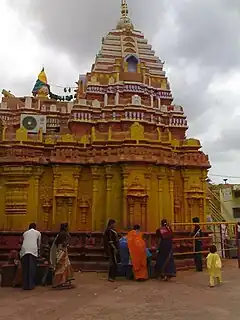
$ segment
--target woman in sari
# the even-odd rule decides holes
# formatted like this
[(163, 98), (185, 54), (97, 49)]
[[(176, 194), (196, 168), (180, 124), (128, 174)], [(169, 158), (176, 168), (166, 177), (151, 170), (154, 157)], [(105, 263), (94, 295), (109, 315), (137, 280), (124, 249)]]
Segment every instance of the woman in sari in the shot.
[(156, 235), (159, 242), (158, 249), (158, 251), (156, 263), (156, 274), (157, 278), (160, 277), (165, 281), (167, 281), (172, 278), (176, 276), (176, 269), (173, 256), (173, 251), (172, 244), (173, 234), (172, 230), (165, 219), (161, 221), (161, 227), (156, 231)]
[(15, 266), (15, 273), (13, 281), (13, 287), (21, 287), (22, 285), (22, 267), (20, 257), (18, 252), (14, 250), (10, 254), (8, 263), (16, 265)]
[(136, 280), (139, 281), (147, 280), (148, 278), (147, 258), (146, 249), (146, 245), (141, 232), (140, 231), (140, 226), (136, 224), (133, 228), (133, 230), (129, 232), (127, 236), (128, 244), (129, 251), (132, 263), (133, 268), (133, 272)]
[(65, 224), (61, 224), (60, 231), (54, 241), (51, 249), (50, 256), (50, 260), (54, 273), (53, 284), (53, 288), (72, 288), (71, 281), (74, 280), (73, 276), (73, 272), (69, 258), (68, 253), (69, 238), (68, 227), (68, 223), (63, 223)]
[(105, 254), (107, 257), (109, 261), (108, 280), (108, 281), (113, 282), (115, 281), (117, 275), (117, 271), (118, 263), (120, 262), (119, 247), (119, 236), (116, 230), (115, 231), (116, 224), (115, 220), (111, 219), (108, 222), (108, 223), (107, 227), (104, 233), (104, 246)]

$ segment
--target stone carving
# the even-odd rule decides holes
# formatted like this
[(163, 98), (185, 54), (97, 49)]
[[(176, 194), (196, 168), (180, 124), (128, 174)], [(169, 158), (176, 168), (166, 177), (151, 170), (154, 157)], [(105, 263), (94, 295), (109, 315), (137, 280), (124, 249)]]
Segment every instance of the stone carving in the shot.
[(131, 139), (133, 140), (137, 140), (135, 141), (140, 142), (138, 141), (144, 139), (144, 127), (137, 122), (135, 122), (131, 127)]
[(135, 105), (141, 105), (141, 97), (138, 95), (133, 95), (132, 98), (132, 104)]
[(146, 197), (147, 195), (147, 194), (144, 187), (140, 182), (140, 181), (139, 177), (135, 177), (134, 181), (133, 182), (130, 186), (128, 190), (128, 194), (126, 194), (130, 197)]
[(6, 185), (5, 202), (5, 215), (14, 215), (18, 214), (22, 215), (27, 213), (28, 197), (28, 187), (29, 187), (28, 183), (16, 182), (16, 184), (14, 184), (10, 183)]
[(101, 105), (99, 100), (96, 99), (92, 101), (92, 106), (98, 108), (100, 108)]
[(85, 148), (88, 143), (89, 143), (89, 139), (88, 135), (85, 135), (81, 137), (80, 142), (84, 144), (84, 146)]
[(89, 211), (90, 205), (88, 201), (88, 200), (83, 197), (78, 201), (78, 206), (80, 210), (80, 218), (81, 224), (86, 225), (87, 223)]
[(45, 140), (45, 144), (48, 144), (53, 145), (54, 143), (54, 139), (51, 137), (47, 137)]
[(95, 127), (92, 127), (91, 132), (91, 142), (97, 141), (96, 140), (96, 131)]
[(75, 140), (73, 136), (74, 135), (68, 134), (66, 134), (62, 136), (61, 141), (65, 143), (71, 143), (75, 142)]
[(109, 84), (111, 85), (115, 83), (115, 81), (114, 77), (110, 77), (109, 80)]
[(91, 78), (91, 82), (94, 83), (98, 82), (97, 81), (97, 80), (96, 76), (92, 76)]
[(187, 146), (189, 146), (199, 148), (201, 148), (201, 145), (199, 140), (198, 139), (194, 139), (190, 138), (191, 139), (187, 139), (184, 141), (184, 145)]
[(19, 129), (16, 132), (16, 141), (18, 141), (23, 142), (28, 141), (28, 134), (27, 130), (23, 127)]

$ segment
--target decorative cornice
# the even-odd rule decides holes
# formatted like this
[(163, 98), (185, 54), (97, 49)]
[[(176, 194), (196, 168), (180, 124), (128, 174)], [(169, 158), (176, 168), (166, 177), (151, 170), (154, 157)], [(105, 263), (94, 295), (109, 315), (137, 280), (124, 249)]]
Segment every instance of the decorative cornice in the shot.
[(92, 84), (87, 87), (86, 93), (95, 93), (102, 94), (109, 93), (124, 92), (137, 94), (141, 94), (152, 95), (156, 97), (163, 98), (167, 98), (171, 99), (173, 98), (170, 90), (165, 90), (157, 88), (150, 87), (143, 84), (131, 84), (119, 85), (121, 84), (109, 85), (105, 86), (96, 84), (94, 85)]
[(40, 165), (45, 164), (75, 164), (75, 165), (112, 163), (127, 162), (145, 162), (151, 164), (182, 167), (200, 167), (208, 169), (210, 166), (208, 156), (203, 153), (196, 150), (188, 153), (180, 152), (177, 153), (170, 150), (166, 146), (157, 144), (153, 145), (146, 143), (141, 143), (137, 145), (129, 142), (116, 141), (114, 146), (109, 144), (109, 148), (106, 149), (107, 146), (105, 141), (105, 146), (99, 144), (95, 145), (91, 145), (84, 147), (78, 144), (74, 146), (68, 146), (60, 144), (60, 143), (53, 148), (49, 156), (49, 149), (42, 150), (40, 157), (39, 152), (33, 148), (31, 150), (28, 154), (24, 152), (19, 153), (19, 149), (14, 146), (6, 146), (4, 149), (4, 156), (0, 157), (0, 163), (9, 164), (36, 164)]

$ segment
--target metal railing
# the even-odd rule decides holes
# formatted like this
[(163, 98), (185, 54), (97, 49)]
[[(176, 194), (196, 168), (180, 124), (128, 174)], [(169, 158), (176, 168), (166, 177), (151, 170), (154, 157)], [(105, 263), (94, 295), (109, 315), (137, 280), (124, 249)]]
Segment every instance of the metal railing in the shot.
[[(208, 194), (210, 195), (209, 204), (210, 213), (214, 221), (218, 222), (216, 221), (230, 220), (232, 219), (232, 216), (228, 209), (226, 207), (224, 203), (220, 198), (219, 195), (208, 187), (207, 190)], [(213, 202), (215, 202), (219, 205), (217, 205)]]
[[(210, 245), (215, 245), (220, 256), (225, 259), (238, 258), (238, 253), (237, 228), (236, 223), (231, 221), (232, 222), (214, 222), (198, 223), (204, 236), (200, 237), (194, 237), (194, 230), (195, 224), (191, 223), (176, 223), (172, 225), (173, 230), (177, 233), (183, 230), (190, 233), (188, 238), (183, 238), (175, 239), (175, 241), (191, 241), (192, 250), (186, 252), (176, 253), (175, 256), (182, 255), (191, 255), (197, 253), (202, 253), (207, 254), (209, 249)], [(203, 243), (203, 247), (205, 249), (201, 252), (195, 250), (195, 241), (200, 239)], [(208, 242), (204, 244), (204, 241)]]

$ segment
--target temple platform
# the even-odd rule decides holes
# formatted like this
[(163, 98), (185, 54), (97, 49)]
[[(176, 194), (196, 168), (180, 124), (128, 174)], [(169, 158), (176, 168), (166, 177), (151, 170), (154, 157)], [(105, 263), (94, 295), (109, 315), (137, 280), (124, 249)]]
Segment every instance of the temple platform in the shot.
[[(83, 271), (88, 272), (92, 271), (97, 272), (106, 272), (109, 264), (104, 256), (103, 239), (103, 232), (97, 232), (88, 233), (84, 232), (77, 232), (75, 233), (71, 233), (71, 241), (69, 250), (69, 254), (73, 267), (75, 271)], [(174, 253), (176, 264), (178, 270), (187, 270), (194, 267), (193, 254), (193, 242), (189, 231), (176, 231), (174, 235)], [(18, 232), (10, 232), (0, 232), (0, 266), (6, 264), (8, 261), (8, 257), (11, 250), (20, 250), (22, 240), (21, 237), (22, 233)], [(146, 245), (153, 252), (153, 260), (155, 260), (156, 252), (156, 233), (145, 233)], [(50, 247), (56, 234), (55, 232), (46, 231), (42, 233), (42, 243), (43, 247)], [(206, 232), (203, 238), (203, 250), (207, 253), (212, 240), (211, 235)]]
[(240, 296), (240, 285), (239, 270), (237, 267), (237, 261), (224, 261), (223, 276), (224, 282), (221, 287), (217, 287), (212, 289), (208, 288), (208, 277), (206, 272), (198, 273), (191, 271), (182, 272), (178, 273), (177, 278), (170, 283), (166, 283), (153, 280), (143, 283), (122, 280), (111, 283), (107, 282), (105, 275), (94, 273), (76, 273), (76, 288), (72, 290), (60, 291), (53, 291), (53, 289), (40, 287), (32, 292), (24, 292), (20, 289), (6, 288), (0, 288), (0, 308), (1, 312), (0, 319), (9, 320), (49, 320), (68, 320), (79, 319), (83, 320), (94, 319), (107, 320), (111, 319), (118, 320), (127, 319), (125, 320), (136, 319), (142, 320), (149, 319), (153, 320), (161, 318), (165, 320), (172, 319), (184, 320), (188, 319), (203, 320), (220, 320), (224, 319), (238, 320), (240, 316), (239, 302)]

